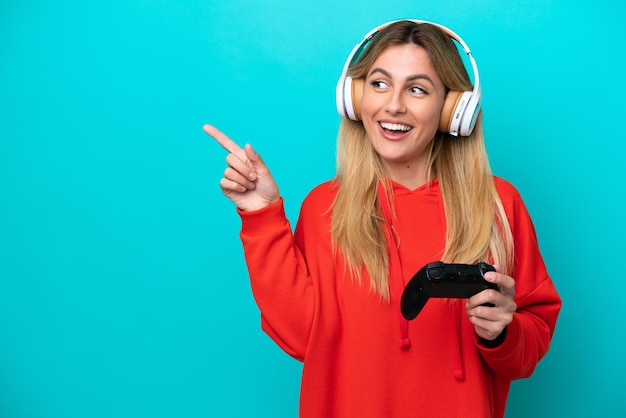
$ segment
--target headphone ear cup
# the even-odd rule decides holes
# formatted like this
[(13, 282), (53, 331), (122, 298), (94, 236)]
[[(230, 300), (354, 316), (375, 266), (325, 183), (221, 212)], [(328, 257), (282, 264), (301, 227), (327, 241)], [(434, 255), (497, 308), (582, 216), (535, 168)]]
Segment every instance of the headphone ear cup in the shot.
[(450, 133), (451, 124), (459, 102), (462, 96), (463, 92), (459, 91), (454, 91), (452, 90), (447, 93), (444, 103), (440, 118), (438, 131), (445, 133)]
[(355, 120), (354, 105), (353, 97), (352, 92), (352, 87), (353, 81), (350, 76), (346, 76), (345, 81), (343, 87), (343, 103), (345, 110), (345, 117), (352, 120)]
[(356, 121), (361, 120), (361, 116), (360, 109), (363, 95), (364, 79), (358, 79), (354, 80), (349, 76), (345, 76), (340, 79), (337, 85), (336, 92), (336, 104), (339, 115), (343, 118), (347, 118)]
[(352, 108), (353, 112), (350, 119), (357, 121), (361, 120), (361, 105), (363, 97), (364, 83), (364, 78), (360, 78), (356, 79), (351, 79), (351, 100)]

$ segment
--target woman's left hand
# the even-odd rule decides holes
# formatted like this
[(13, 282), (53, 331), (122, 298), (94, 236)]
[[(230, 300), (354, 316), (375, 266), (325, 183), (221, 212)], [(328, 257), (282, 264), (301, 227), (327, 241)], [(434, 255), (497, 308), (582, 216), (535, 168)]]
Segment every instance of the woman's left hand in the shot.
[[(498, 272), (486, 272), (485, 279), (490, 282), (494, 283), (498, 286), (498, 290), (492, 289), (485, 290), (473, 296), (467, 300), (466, 307), (466, 312), (470, 321), (473, 325), (478, 336), (486, 340), (491, 341), (497, 338), (512, 321), (513, 315), (517, 308), (514, 298), (515, 292), (515, 280), (511, 277)], [(488, 303), (495, 305), (493, 306), (482, 306)]]

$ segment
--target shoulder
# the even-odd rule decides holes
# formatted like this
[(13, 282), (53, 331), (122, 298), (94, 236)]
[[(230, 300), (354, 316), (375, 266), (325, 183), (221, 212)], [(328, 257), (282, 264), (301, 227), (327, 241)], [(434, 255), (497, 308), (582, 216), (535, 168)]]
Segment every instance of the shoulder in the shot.
[(338, 189), (334, 181), (328, 181), (319, 185), (310, 191), (303, 201), (300, 209), (300, 213), (296, 229), (296, 240), (300, 248), (304, 250), (306, 242), (312, 240), (318, 242), (314, 245), (319, 247), (319, 243), (327, 241), (326, 234), (330, 233), (330, 227), (332, 220), (332, 208)]
[(329, 180), (317, 186), (308, 193), (303, 202), (302, 206), (302, 210), (309, 210), (320, 211), (318, 210), (326, 211), (330, 209), (335, 199), (338, 189), (337, 183), (333, 180)]
[(509, 182), (501, 178), (494, 177), (495, 186), (509, 221), (511, 227), (513, 231), (526, 230), (533, 230), (534, 228), (529, 212), (523, 200), (519, 191)]
[(501, 200), (505, 206), (516, 205), (521, 203), (523, 204), (521, 196), (519, 191), (513, 184), (506, 180), (500, 177), (494, 176), (494, 182), (496, 190)]
[(499, 197), (510, 221), (514, 222), (522, 218), (527, 218), (530, 216), (523, 199), (517, 188), (507, 180), (494, 176), (494, 182)]

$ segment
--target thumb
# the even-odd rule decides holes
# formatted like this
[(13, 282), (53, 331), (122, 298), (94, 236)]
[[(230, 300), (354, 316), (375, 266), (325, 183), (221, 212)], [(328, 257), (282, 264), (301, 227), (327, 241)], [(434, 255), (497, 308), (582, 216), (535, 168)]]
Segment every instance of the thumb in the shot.
[(255, 192), (261, 198), (265, 205), (277, 202), (279, 200), (280, 196), (277, 185), (270, 172), (258, 153), (248, 144), (244, 148), (247, 157), (252, 166), (253, 169), (256, 176), (255, 185)]

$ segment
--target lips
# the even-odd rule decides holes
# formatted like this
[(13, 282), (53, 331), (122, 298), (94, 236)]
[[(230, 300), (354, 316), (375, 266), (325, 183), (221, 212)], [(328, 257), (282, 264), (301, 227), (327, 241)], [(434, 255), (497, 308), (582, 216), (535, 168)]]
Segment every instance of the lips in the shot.
[(381, 122), (378, 124), (385, 130), (396, 132), (407, 132), (411, 130), (412, 128), (411, 126), (397, 123)]
[(402, 138), (409, 132), (413, 129), (413, 127), (405, 124), (392, 122), (379, 122), (379, 126), (384, 136), (388, 139), (393, 140), (397, 140)]

